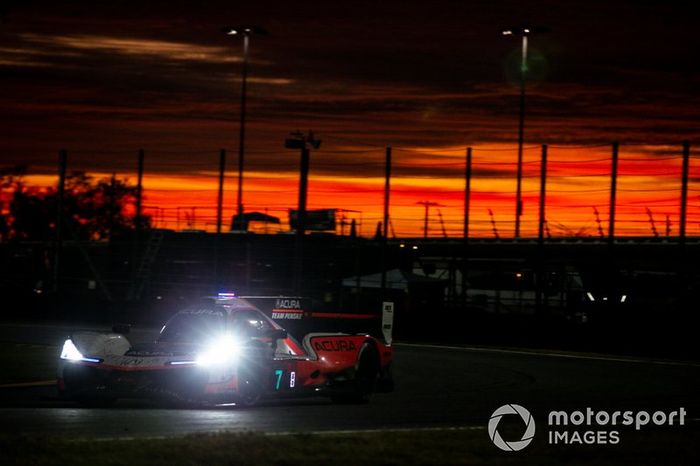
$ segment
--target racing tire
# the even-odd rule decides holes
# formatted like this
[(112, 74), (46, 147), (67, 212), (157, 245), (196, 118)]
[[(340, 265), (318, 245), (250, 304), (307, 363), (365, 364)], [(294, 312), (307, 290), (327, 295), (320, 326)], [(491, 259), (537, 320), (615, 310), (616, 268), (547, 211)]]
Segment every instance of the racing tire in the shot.
[(103, 383), (92, 372), (85, 372), (83, 367), (66, 367), (63, 372), (64, 388), (59, 391), (61, 397), (67, 399), (74, 401), (83, 406), (91, 408), (103, 408), (110, 407), (115, 404), (117, 398), (103, 390), (99, 390), (92, 388)]
[(245, 374), (241, 374), (238, 384), (238, 395), (236, 399), (236, 405), (243, 407), (251, 407), (256, 405), (262, 397), (262, 385), (255, 375), (249, 373)]
[(373, 392), (379, 373), (379, 356), (375, 347), (369, 343), (365, 343), (360, 350), (357, 363), (354, 380), (350, 384), (349, 390), (341, 390), (331, 395), (332, 402), (338, 404), (361, 404), (368, 403)]

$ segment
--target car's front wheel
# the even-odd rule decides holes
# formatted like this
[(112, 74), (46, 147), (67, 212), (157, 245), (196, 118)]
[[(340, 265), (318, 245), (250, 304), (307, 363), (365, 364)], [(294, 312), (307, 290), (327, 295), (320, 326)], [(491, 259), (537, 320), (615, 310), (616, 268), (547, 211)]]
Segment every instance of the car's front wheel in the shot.
[(259, 376), (252, 372), (245, 371), (239, 374), (237, 404), (244, 407), (250, 407), (256, 405), (262, 397), (263, 387)]

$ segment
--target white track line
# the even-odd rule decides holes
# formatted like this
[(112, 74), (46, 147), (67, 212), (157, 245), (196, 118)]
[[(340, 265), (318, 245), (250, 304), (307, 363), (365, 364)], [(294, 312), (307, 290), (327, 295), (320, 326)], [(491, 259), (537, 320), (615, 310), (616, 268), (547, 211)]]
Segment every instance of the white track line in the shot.
[(666, 361), (646, 359), (640, 359), (617, 357), (572, 354), (562, 353), (521, 350), (514, 350), (478, 347), (437, 345), (425, 344), (396, 343), (395, 346), (456, 350), (478, 352), (484, 352), (538, 356), (553, 357), (573, 359), (589, 360), (617, 362), (660, 365), (671, 366), (679, 366), (700, 367), (699, 363), (676, 361)]
[(264, 435), (269, 436), (284, 436), (305, 435), (309, 434), (316, 435), (336, 435), (372, 433), (392, 433), (415, 432), (428, 432), (451, 431), (461, 431), (486, 430), (486, 426), (455, 426), (453, 427), (428, 427), (406, 428), (365, 429), (331, 430), (309, 431), (310, 432), (299, 431), (269, 432), (265, 432)]
[(0, 385), (0, 389), (3, 388), (19, 388), (40, 387), (44, 387), (53, 386), (57, 383), (55, 379), (53, 380), (30, 382), (16, 383), (4, 384)]
[(201, 434), (212, 435), (246, 435), (251, 434), (267, 436), (299, 436), (315, 435), (319, 436), (328, 435), (332, 436), (380, 433), (435, 432), (477, 431), (486, 430), (486, 426), (455, 426), (453, 427), (428, 427), (406, 428), (366, 429), (330, 430), (306, 431), (294, 431), (266, 432), (246, 429), (238, 431), (225, 430), (197, 432), (189, 432), (180, 434), (153, 436), (139, 436), (141, 437), (127, 436), (100, 437), (92, 438), (80, 438), (72, 439), (76, 442), (94, 442), (117, 441), (152, 440), (165, 440)]

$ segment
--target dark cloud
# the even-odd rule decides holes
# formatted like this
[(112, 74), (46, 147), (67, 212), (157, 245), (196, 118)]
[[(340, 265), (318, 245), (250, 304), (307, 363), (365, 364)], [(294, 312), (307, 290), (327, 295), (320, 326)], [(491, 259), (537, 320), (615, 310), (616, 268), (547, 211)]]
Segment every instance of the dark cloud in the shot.
[[(65, 146), (79, 153), (108, 154), (80, 159), (86, 168), (128, 170), (133, 162), (127, 157), (109, 157), (109, 149), (128, 154), (145, 145), (153, 155), (150, 169), (165, 172), (181, 171), (194, 154), (216, 152), (219, 147), (236, 148), (241, 42), (219, 33), (224, 24), (251, 23), (264, 25), (272, 34), (253, 38), (251, 49), (249, 149), (263, 151), (251, 161), (261, 170), (295, 170), (294, 166), (277, 163), (283, 138), (296, 128), (346, 138), (347, 143), (326, 139), (324, 145), (334, 150), (367, 144), (380, 150), (371, 163), (381, 160), (381, 146), (438, 147), (485, 143), (516, 143), (518, 95), (518, 40), (501, 37), (500, 28), (525, 23), (550, 26), (551, 32), (531, 38), (531, 79), (528, 83), (526, 136), (529, 143), (590, 144), (612, 141), (666, 143), (699, 137), (700, 105), (698, 64), (694, 57), (700, 45), (688, 7), (679, 2), (485, 1), (387, 2), (223, 2), (26, 2), (11, 4), (0, 32), (0, 96), (3, 102), (0, 121), (10, 135), (0, 145), (13, 159), (52, 172), (56, 150)], [(408, 175), (449, 176), (450, 168), (416, 166), (405, 169)], [(329, 163), (324, 171), (341, 174), (347, 165)]]

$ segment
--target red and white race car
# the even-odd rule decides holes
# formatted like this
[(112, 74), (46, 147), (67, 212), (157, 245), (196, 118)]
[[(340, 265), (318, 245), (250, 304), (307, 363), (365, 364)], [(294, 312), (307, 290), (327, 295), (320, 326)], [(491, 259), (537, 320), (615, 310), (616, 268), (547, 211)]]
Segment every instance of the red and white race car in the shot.
[(249, 406), (263, 398), (302, 395), (328, 395), (335, 402), (366, 402), (372, 392), (393, 390), (391, 367), (393, 354), (391, 344), (366, 334), (312, 333), (304, 336), (301, 342), (245, 299), (226, 296), (207, 299), (174, 315), (163, 327), (155, 342), (140, 348), (134, 348), (123, 333), (75, 332), (64, 343), (59, 361), (58, 374), (58, 389), (63, 396), (86, 403), (107, 404), (119, 398), (167, 398), (191, 402), (232, 403)]

